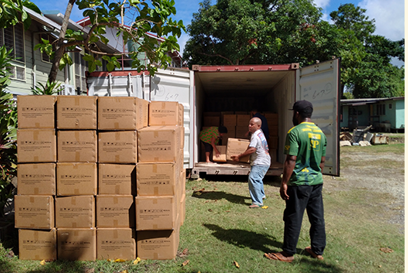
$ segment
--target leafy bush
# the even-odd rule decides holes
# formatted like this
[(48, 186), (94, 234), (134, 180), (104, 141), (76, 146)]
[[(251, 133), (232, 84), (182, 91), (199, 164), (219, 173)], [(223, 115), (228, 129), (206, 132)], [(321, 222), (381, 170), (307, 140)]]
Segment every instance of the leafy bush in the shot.
[(10, 182), (17, 176), (17, 147), (16, 143), (17, 137), (17, 108), (12, 94), (9, 93), (5, 90), (10, 83), (10, 62), (12, 59), (11, 49), (9, 52), (3, 45), (0, 49), (0, 216), (4, 216), (4, 208), (9, 205), (9, 201), (13, 196), (14, 185)]

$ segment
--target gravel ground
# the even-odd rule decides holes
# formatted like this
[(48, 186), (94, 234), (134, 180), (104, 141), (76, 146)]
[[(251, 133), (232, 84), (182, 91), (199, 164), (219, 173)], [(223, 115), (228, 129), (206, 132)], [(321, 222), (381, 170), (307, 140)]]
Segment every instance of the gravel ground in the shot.
[[(404, 154), (396, 155), (394, 153), (386, 154), (372, 154), (361, 151), (347, 151), (347, 153), (341, 152), (341, 160), (347, 160), (349, 164), (340, 170), (340, 177), (335, 177), (325, 176), (325, 182), (324, 186), (327, 191), (361, 189), (365, 189), (382, 194), (387, 193), (392, 197), (376, 200), (376, 205), (385, 206), (389, 213), (383, 216), (389, 222), (401, 226), (401, 232), (404, 232), (404, 211), (405, 186), (404, 167), (386, 168), (378, 168), (378, 164), (371, 165), (370, 161), (374, 159), (377, 160), (404, 162)], [(367, 165), (357, 164), (351, 164), (354, 162), (367, 162)]]

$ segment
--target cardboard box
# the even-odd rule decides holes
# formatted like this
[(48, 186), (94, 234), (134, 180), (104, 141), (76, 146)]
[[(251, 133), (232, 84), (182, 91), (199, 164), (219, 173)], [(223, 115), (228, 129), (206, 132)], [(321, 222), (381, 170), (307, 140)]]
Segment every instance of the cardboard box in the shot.
[(54, 196), (28, 195), (14, 195), (15, 221), (15, 228), (40, 229), (50, 229), (54, 228)]
[(96, 163), (57, 163), (57, 196), (87, 195), (97, 195), (97, 168)]
[(236, 126), (246, 126), (248, 128), (249, 121), (251, 120), (251, 115), (247, 114), (237, 114), (237, 122)]
[(269, 152), (271, 158), (271, 162), (277, 162), (277, 149), (270, 149)]
[(178, 171), (176, 163), (140, 163), (136, 165), (137, 175), (136, 177), (137, 193), (138, 196), (174, 196), (178, 182), (177, 180), (178, 174), (176, 174)]
[(57, 158), (56, 139), (55, 130), (51, 129), (17, 129), (17, 158), (19, 163), (25, 163), (56, 162)]
[(136, 195), (136, 165), (114, 164), (99, 164), (98, 169), (99, 174), (98, 179), (98, 194), (103, 195), (109, 195), (113, 194), (118, 195)]
[(228, 132), (225, 134), (224, 135), (220, 140), (221, 140), (219, 144), (218, 142), (218, 145), (225, 145), (223, 146), (227, 145), (228, 139), (231, 138), (235, 138), (235, 126), (224, 126), (226, 127)]
[(58, 253), (58, 260), (85, 261), (92, 261), (96, 260), (96, 228), (79, 228), (75, 229), (65, 228), (58, 228), (57, 231)]
[(58, 139), (58, 162), (96, 162), (97, 158), (97, 142), (96, 131), (92, 130), (86, 130), (82, 131), (76, 130), (78, 131), (58, 131)]
[(115, 227), (120, 228), (135, 228), (135, 216), (134, 199), (132, 195), (127, 196), (121, 195), (96, 195), (97, 225), (98, 228), (111, 228)]
[(95, 227), (95, 200), (93, 195), (91, 196), (80, 196), (60, 197), (56, 197), (55, 204), (55, 210), (56, 228), (88, 228)]
[(186, 214), (186, 196), (184, 193), (181, 198), (181, 204), (180, 208), (181, 206), (180, 215), (180, 224), (183, 225), (185, 220)]
[(38, 163), (34, 164), (18, 164), (17, 180), (18, 182), (17, 191), (18, 195), (55, 195), (56, 187), (56, 175), (55, 171), (56, 167), (55, 163)]
[(270, 150), (273, 149), (275, 149), (275, 151), (278, 147), (278, 136), (269, 136), (268, 145)]
[[(246, 151), (249, 145), (250, 141), (246, 139), (242, 139), (230, 138), (228, 139), (227, 150), (227, 160), (232, 160), (231, 156), (233, 155), (237, 155), (241, 154)], [(248, 156), (241, 157), (239, 161), (240, 162), (242, 162), (249, 163), (250, 155), (246, 155)]]
[(278, 136), (278, 128), (277, 124), (276, 126), (273, 126), (269, 125), (269, 135), (272, 136)]
[(57, 259), (57, 246), (56, 229), (52, 228), (51, 230), (34, 230), (20, 229), (18, 230), (19, 250), (19, 260), (42, 260), (53, 261)]
[(176, 257), (179, 238), (179, 234), (177, 230), (161, 230), (159, 231), (137, 231), (137, 256), (142, 259), (153, 260), (168, 260), (173, 259)]
[(210, 127), (214, 126), (218, 127), (220, 124), (220, 117), (218, 116), (204, 116), (203, 119), (203, 126)]
[(98, 154), (98, 163), (137, 163), (137, 131), (118, 131), (116, 132), (99, 132), (98, 139), (99, 139)]
[(178, 114), (179, 112), (178, 124), (176, 125), (183, 127), (184, 125), (184, 107), (182, 103), (179, 103), (178, 106)]
[(181, 171), (180, 178), (180, 187), (181, 193), (182, 195), (186, 193), (186, 180), (187, 180), (186, 176), (187, 172), (186, 174), (186, 169), (184, 169)]
[(135, 200), (136, 202), (136, 230), (159, 230), (174, 229), (177, 214), (176, 209), (176, 204), (174, 196), (136, 196)]
[(181, 124), (179, 110), (179, 103), (172, 101), (151, 101), (149, 105), (149, 126), (173, 126)]
[(148, 112), (148, 108), (149, 102), (145, 100), (133, 97), (98, 97), (98, 130), (137, 130), (143, 128), (147, 126)]
[(40, 129), (55, 129), (55, 103), (57, 98), (56, 96), (42, 95), (18, 95), (17, 98), (17, 104), (18, 126), (19, 129), (35, 128)]
[(184, 150), (182, 149), (184, 149), (185, 139), (185, 127), (181, 126), (180, 127), (180, 141), (181, 139), (180, 145), (180, 149)]
[(181, 131), (179, 126), (153, 126), (151, 127), (144, 128), (138, 131), (138, 162), (176, 162), (178, 158), (178, 153), (180, 149), (180, 141)]
[(97, 260), (105, 260), (109, 259), (113, 260), (117, 259), (130, 260), (134, 260), (136, 257), (136, 241), (135, 239), (136, 235), (134, 230), (129, 228), (97, 228)]
[(245, 135), (249, 132), (248, 125), (244, 126), (236, 126), (235, 137), (236, 138), (245, 139), (249, 139), (249, 134), (247, 135)]
[(278, 114), (276, 113), (266, 113), (262, 114), (264, 115), (266, 119), (269, 126), (277, 126), (278, 124)]
[(57, 129), (80, 129), (97, 130), (97, 97), (93, 96), (57, 96)]
[(214, 151), (213, 154), (212, 160), (215, 162), (227, 162), (226, 152), (227, 150), (227, 146), (220, 145), (216, 145), (216, 147), (220, 153), (220, 156), (218, 157), (217, 158)]
[(237, 116), (234, 114), (222, 114), (222, 124), (226, 127), (235, 127), (237, 124)]

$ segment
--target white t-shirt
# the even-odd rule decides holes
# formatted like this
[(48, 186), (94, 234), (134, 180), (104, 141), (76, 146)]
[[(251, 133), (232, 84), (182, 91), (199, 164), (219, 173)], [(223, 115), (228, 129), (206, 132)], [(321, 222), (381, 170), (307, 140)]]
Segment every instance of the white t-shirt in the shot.
[(258, 129), (257, 131), (252, 134), (251, 139), (249, 146), (250, 147), (256, 148), (256, 152), (252, 153), (250, 157), (251, 163), (251, 165), (266, 165), (270, 166), (271, 160), (269, 153), (269, 148), (267, 142), (267, 141), (262, 130)]

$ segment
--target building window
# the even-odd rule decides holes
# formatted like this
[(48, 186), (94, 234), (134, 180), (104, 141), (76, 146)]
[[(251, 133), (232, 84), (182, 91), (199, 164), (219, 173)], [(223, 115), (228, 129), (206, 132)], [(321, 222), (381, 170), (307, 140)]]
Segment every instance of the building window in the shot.
[(6, 45), (7, 50), (12, 50), (13, 58), (16, 61), (24, 63), (25, 62), (24, 49), (24, 32), (23, 25), (21, 24), (17, 24), (14, 26), (3, 29), (0, 29), (1, 34), (0, 35), (0, 46)]
[[(50, 35), (48, 34), (41, 34), (40, 37), (40, 41), (42, 41), (41, 39), (47, 40), (51, 43), (53, 43), (56, 39)], [(47, 53), (43, 52), (41, 53), (41, 57), (44, 62), (49, 62), (50, 64), (52, 60), (51, 60), (49, 55)], [(55, 47), (53, 44), (53, 50), (55, 53)]]
[(389, 104), (389, 109), (392, 109), (392, 104)]
[(78, 53), (80, 52), (75, 52), (74, 55), (74, 64), (75, 86), (75, 90), (79, 90), (82, 92), (86, 92), (87, 90), (86, 81), (86, 77), (85, 73), (87, 70), (88, 64), (83, 58), (82, 54)]
[(377, 104), (377, 115), (385, 115), (385, 104)]

